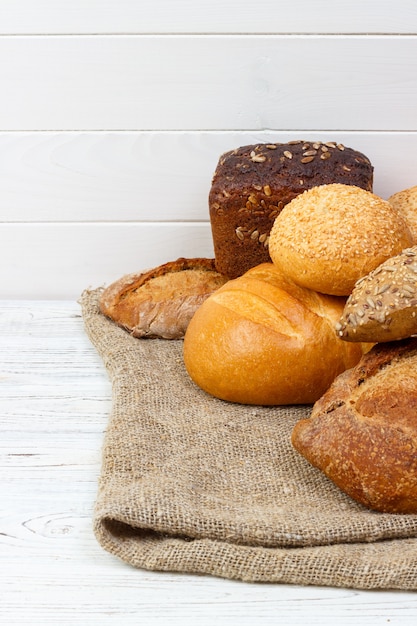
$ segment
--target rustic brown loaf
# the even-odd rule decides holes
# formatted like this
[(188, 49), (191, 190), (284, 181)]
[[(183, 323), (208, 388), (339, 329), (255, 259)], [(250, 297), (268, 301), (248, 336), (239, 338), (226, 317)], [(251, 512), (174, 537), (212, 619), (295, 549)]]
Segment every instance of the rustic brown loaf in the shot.
[(357, 366), (341, 374), (314, 407), (310, 418), (299, 421), (293, 429), (292, 438), (293, 446), (314, 466), (320, 469), (341, 489), (355, 500), (369, 508), (388, 513), (417, 513), (417, 339), (410, 338), (400, 341), (377, 345), (365, 355)]
[(388, 198), (388, 202), (404, 216), (411, 232), (413, 240), (413, 244), (417, 244), (417, 186), (413, 186), (413, 187), (405, 189), (394, 194)]
[(184, 341), (184, 362), (189, 375), (197, 385), (209, 394), (224, 400), (246, 404), (275, 405), (312, 403), (320, 397), (339, 373), (356, 364), (362, 355), (363, 345), (341, 341), (334, 332), (334, 325), (343, 310), (344, 299), (318, 294), (298, 286), (288, 279), (271, 262), (254, 267), (242, 276), (227, 283), (207, 299), (195, 314), (188, 327)]
[(353, 291), (347, 300), (340, 320), (336, 325), (335, 330), (340, 337), (348, 341), (386, 342), (406, 338), (417, 334), (417, 245), (404, 250), (398, 255), (389, 259), (357, 282)]
[(125, 276), (105, 289), (101, 295), (100, 304), (101, 312), (137, 337), (175, 339), (182, 338), (193, 314), (209, 295), (226, 282), (226, 278), (215, 270), (213, 259), (197, 258), (190, 259), (180, 258), (144, 272)]
[(329, 184), (313, 188), (303, 193), (289, 203), (275, 220), (270, 236), (269, 248), (272, 261), (298, 284), (323, 293), (344, 296), (350, 295), (358, 279), (367, 274), (384, 261), (411, 245), (411, 234), (402, 216), (386, 201), (370, 192), (351, 185)]
[(231, 278), (239, 276), (252, 267), (271, 260), (268, 251), (268, 237), (275, 218), (286, 204), (303, 191), (317, 185), (333, 182), (355, 185), (367, 190), (372, 190), (373, 180), (373, 168), (368, 158), (361, 153), (336, 142), (318, 142), (296, 140), (286, 143), (255, 144), (241, 147), (223, 154), (220, 158), (213, 177), (209, 198), (209, 208), (217, 270)]

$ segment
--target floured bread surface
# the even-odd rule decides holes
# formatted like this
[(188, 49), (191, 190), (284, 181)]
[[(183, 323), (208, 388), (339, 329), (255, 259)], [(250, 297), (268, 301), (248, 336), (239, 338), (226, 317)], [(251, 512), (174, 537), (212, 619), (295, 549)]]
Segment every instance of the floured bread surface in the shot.
[(335, 328), (338, 336), (348, 341), (385, 342), (406, 338), (417, 334), (417, 245), (404, 250), (398, 255), (389, 259), (357, 282), (353, 291), (346, 302), (342, 316)]
[(417, 513), (417, 338), (408, 339), (377, 345), (363, 357), (357, 366), (340, 375), (313, 408), (311, 417), (298, 422), (292, 431), (292, 442), (295, 448), (314, 466), (320, 469), (331, 480), (356, 501), (371, 509), (388, 513)]
[(201, 258), (187, 259), (181, 258), (141, 273), (126, 275), (105, 289), (100, 300), (101, 312), (137, 337), (176, 339), (182, 338), (194, 313), (209, 295), (225, 283), (227, 279), (214, 269), (214, 260)]

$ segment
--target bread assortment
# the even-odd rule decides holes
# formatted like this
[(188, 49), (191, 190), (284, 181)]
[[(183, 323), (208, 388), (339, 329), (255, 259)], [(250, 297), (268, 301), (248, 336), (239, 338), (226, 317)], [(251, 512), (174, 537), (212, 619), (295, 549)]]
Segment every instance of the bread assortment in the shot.
[(389, 259), (357, 282), (351, 294), (347, 300), (342, 315), (335, 328), (338, 335), (343, 339), (348, 341), (385, 342), (406, 338), (417, 334), (417, 245), (403, 250), (400, 254)]
[(300, 420), (295, 426), (292, 433), (292, 444), (312, 465), (318, 468), (355, 501), (377, 511), (393, 513), (417, 513), (417, 338), (409, 338), (404, 340), (376, 346), (362, 358), (358, 365), (340, 375), (313, 408), (311, 418)]
[(373, 166), (364, 154), (337, 142), (306, 141), (296, 140), (285, 143), (268, 143), (247, 145), (225, 153), (220, 158), (213, 177), (209, 197), (209, 211), (217, 270), (231, 278), (235, 278), (258, 264), (271, 261), (268, 245), (270, 231), (277, 216), (290, 201), (304, 191), (318, 185), (335, 182), (359, 187), (371, 192), (373, 185)]
[(312, 403), (320, 397), (339, 373), (356, 364), (362, 355), (362, 347), (358, 344), (343, 342), (334, 334), (334, 326), (344, 306), (344, 299), (317, 293), (296, 284), (270, 262), (251, 269), (242, 276), (227, 283), (208, 298), (193, 316), (184, 338), (184, 363), (190, 376), (198, 386), (208, 393), (224, 400), (246, 404), (275, 405)]
[(106, 288), (101, 295), (100, 304), (101, 312), (136, 337), (178, 339), (183, 337), (191, 318), (197, 309), (210, 294), (226, 282), (226, 278), (215, 270), (213, 259), (199, 258), (188, 259), (181, 258), (167, 263), (147, 271), (124, 276)]
[(417, 514), (417, 336), (417, 270), (417, 186), (392, 195), (387, 201), (372, 193), (373, 167), (366, 156), (337, 142), (297, 142), (256, 144), (229, 151), (221, 156), (213, 178), (208, 201), (215, 259), (179, 259), (149, 270), (125, 276), (102, 291), (100, 311), (137, 338), (183, 339), (184, 364), (191, 379), (201, 390), (224, 401), (255, 405), (312, 404), (311, 417), (296, 424), (290, 441), (296, 450), (357, 502), (376, 511)]
[(275, 221), (270, 234), (269, 249), (272, 261), (294, 280), (303, 286), (328, 294), (348, 296), (359, 278), (367, 274), (381, 263), (412, 244), (411, 234), (403, 217), (386, 201), (372, 193), (354, 186), (338, 184), (316, 186), (298, 196), (285, 207)]

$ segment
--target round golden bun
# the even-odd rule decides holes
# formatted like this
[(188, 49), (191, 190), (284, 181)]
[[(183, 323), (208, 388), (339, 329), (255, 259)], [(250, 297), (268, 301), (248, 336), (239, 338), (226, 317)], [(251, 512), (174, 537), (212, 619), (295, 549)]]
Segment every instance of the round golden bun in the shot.
[(302, 193), (286, 205), (275, 221), (270, 234), (269, 250), (272, 261), (293, 280), (303, 286), (327, 294), (345, 296), (350, 294), (357, 280), (386, 260), (412, 244), (411, 234), (403, 216), (386, 201), (372, 193), (354, 186), (339, 184), (330, 184), (315, 187)]
[(417, 186), (416, 186), (397, 192), (388, 198), (388, 202), (403, 215), (410, 230), (413, 240), (413, 244), (417, 244)]
[(345, 299), (319, 294), (299, 286), (285, 276), (271, 262), (254, 267), (240, 277), (227, 283), (210, 296), (195, 313), (187, 329), (184, 340), (184, 362), (191, 379), (204, 391), (223, 400), (245, 404), (270, 405), (309, 404), (315, 402), (327, 389), (338, 374), (357, 363), (364, 352), (362, 344), (345, 342), (336, 336), (334, 327), (343, 310)]

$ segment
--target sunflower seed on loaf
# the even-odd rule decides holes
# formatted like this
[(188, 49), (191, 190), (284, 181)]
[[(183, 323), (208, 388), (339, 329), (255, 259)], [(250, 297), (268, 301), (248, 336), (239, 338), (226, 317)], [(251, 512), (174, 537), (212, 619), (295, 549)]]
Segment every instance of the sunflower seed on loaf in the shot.
[(357, 281), (353, 290), (346, 302), (342, 316), (335, 328), (336, 334), (343, 340), (376, 343), (397, 340), (412, 336), (417, 334), (417, 245), (404, 250), (398, 255), (387, 260), (366, 276)]

